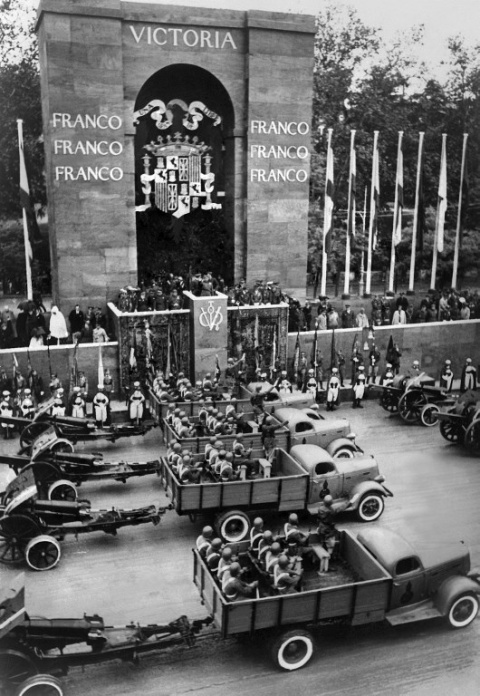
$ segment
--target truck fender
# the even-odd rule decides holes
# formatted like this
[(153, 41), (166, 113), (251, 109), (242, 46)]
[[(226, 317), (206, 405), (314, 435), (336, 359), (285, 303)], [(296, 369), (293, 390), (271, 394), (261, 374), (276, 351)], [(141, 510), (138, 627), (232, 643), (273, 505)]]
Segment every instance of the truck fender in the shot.
[(352, 457), (354, 456), (354, 452), (359, 451), (358, 448), (353, 440), (348, 438), (343, 437), (334, 440), (326, 446), (326, 450), (332, 457), (336, 456), (336, 452), (341, 449), (347, 450), (352, 452)]
[(449, 609), (451, 604), (455, 598), (462, 594), (469, 593), (480, 595), (480, 585), (469, 577), (459, 576), (452, 576), (446, 579), (439, 588), (434, 599), (435, 606), (443, 616), (447, 615)]
[(354, 487), (351, 492), (349, 503), (347, 510), (355, 510), (358, 506), (361, 500), (366, 493), (378, 492), (383, 498), (392, 494), (386, 490), (383, 485), (374, 481), (364, 481)]

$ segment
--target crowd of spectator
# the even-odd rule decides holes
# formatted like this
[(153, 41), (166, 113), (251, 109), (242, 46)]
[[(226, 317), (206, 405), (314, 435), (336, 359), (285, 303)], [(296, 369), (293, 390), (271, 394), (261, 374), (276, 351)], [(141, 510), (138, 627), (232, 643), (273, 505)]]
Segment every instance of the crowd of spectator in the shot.
[(71, 343), (81, 343), (104, 342), (109, 340), (106, 330), (107, 319), (105, 314), (100, 307), (89, 306), (84, 313), (79, 304), (72, 309), (66, 317), (57, 306), (53, 306), (48, 312), (41, 299), (37, 297), (32, 300), (21, 302), (15, 310), (5, 306), (0, 315), (0, 349), (23, 347), (33, 349), (48, 345), (53, 345)]

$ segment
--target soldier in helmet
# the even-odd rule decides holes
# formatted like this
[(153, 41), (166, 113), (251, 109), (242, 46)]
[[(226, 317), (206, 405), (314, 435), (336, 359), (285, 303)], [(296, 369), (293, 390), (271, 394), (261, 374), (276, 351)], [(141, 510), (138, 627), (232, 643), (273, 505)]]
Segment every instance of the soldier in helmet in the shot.
[(263, 537), (264, 528), (264, 520), (260, 517), (256, 517), (253, 522), (252, 527), (250, 531), (250, 551), (256, 554), (258, 550), (258, 546), (260, 541)]
[(207, 566), (212, 573), (216, 574), (218, 571), (219, 563), (220, 563), (223, 544), (221, 538), (213, 538), (210, 547), (207, 552), (205, 558)]
[(441, 389), (447, 393), (449, 393), (452, 391), (454, 376), (451, 360), (447, 359), (444, 363), (440, 376), (440, 385)]
[(394, 375), (393, 371), (393, 367), (391, 363), (387, 362), (385, 370), (381, 376), (380, 382), (381, 386), (389, 386), (393, 383)]
[(281, 371), (279, 382), (278, 385), (278, 389), (279, 393), (284, 394), (292, 393), (293, 389), (291, 382), (287, 379), (287, 370)]
[(262, 445), (267, 459), (273, 456), (275, 445), (275, 434), (276, 430), (288, 425), (288, 421), (275, 425), (273, 418), (267, 415), (266, 414), (260, 427)]
[(354, 398), (353, 401), (352, 408), (364, 408), (361, 402), (364, 396), (365, 392), (366, 378), (364, 369), (364, 365), (360, 365), (353, 385)]
[(331, 371), (331, 375), (328, 381), (327, 390), (326, 407), (327, 411), (334, 411), (339, 399), (340, 386), (340, 382), (338, 374), (338, 369), (334, 366)]
[(205, 558), (210, 549), (213, 538), (214, 531), (211, 526), (205, 526), (202, 531), (201, 535), (197, 536), (196, 545), (197, 550), (202, 558)]
[(302, 577), (302, 571), (298, 572), (291, 568), (289, 559), (286, 555), (282, 554), (279, 558), (277, 563), (274, 568), (274, 582), (273, 587), (281, 594), (289, 594), (298, 590)]
[(298, 515), (295, 513), (291, 513), (287, 521), (284, 526), (284, 530), (285, 538), (287, 543), (292, 543), (301, 546), (305, 545), (308, 536), (301, 532), (299, 528), (299, 524)]
[(241, 568), (239, 563), (235, 562), (230, 565), (229, 572), (230, 576), (223, 584), (222, 589), (227, 600), (232, 601), (240, 601), (246, 598), (254, 596), (258, 587), (258, 581), (247, 583), (241, 579)]
[(23, 398), (20, 404), (20, 408), (22, 416), (26, 418), (33, 419), (35, 415), (35, 407), (30, 388), (25, 388)]
[(267, 554), (270, 550), (272, 545), (274, 542), (273, 534), (269, 529), (263, 532), (262, 538), (259, 540), (257, 555), (260, 566), (264, 568), (266, 567), (266, 560)]
[(97, 426), (102, 427), (108, 423), (110, 418), (110, 404), (108, 396), (104, 392), (104, 386), (99, 384), (97, 388), (98, 390), (93, 399), (93, 406), (94, 416)]
[(269, 549), (265, 555), (265, 570), (273, 576), (275, 566), (278, 562), (279, 558), (282, 553), (282, 548), (279, 542), (273, 541)]
[[(10, 419), (13, 415), (13, 404), (10, 391), (6, 389), (2, 391), (2, 395), (0, 403), (0, 415), (4, 417), (9, 417)], [(1, 425), (2, 430), (4, 439), (8, 439), (12, 436), (14, 425), (13, 423), (2, 422)]]
[(307, 374), (306, 389), (307, 393), (310, 393), (312, 397), (316, 400), (317, 394), (317, 380), (315, 375), (315, 371), (312, 367), (311, 369), (309, 369)]
[(477, 389), (477, 371), (472, 362), (472, 358), (467, 358), (464, 366), (462, 371), (460, 388), (462, 393), (463, 392)]
[(234, 563), (232, 549), (227, 546), (222, 550), (221, 555), (217, 569), (217, 577), (218, 581), (221, 585), (223, 584), (224, 574), (228, 578), (230, 577), (229, 573), (229, 569), (233, 561)]

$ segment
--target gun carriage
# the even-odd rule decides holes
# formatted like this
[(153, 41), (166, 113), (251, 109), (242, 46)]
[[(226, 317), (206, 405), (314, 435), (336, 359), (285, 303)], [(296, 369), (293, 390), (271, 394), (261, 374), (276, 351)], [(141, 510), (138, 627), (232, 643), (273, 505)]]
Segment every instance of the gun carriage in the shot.
[[(72, 500), (58, 495), (59, 499), (47, 499), (49, 491), (45, 491), (41, 480), (36, 480), (34, 467), (26, 467), (7, 487), (0, 501), (0, 563), (15, 565), (25, 561), (31, 569), (41, 571), (53, 569), (61, 559), (60, 542), (68, 535), (76, 535), (100, 531), (114, 536), (121, 527), (150, 523), (158, 524), (166, 509), (153, 505), (132, 509), (93, 509), (89, 500)], [(69, 481), (60, 481), (61, 487), (74, 486)]]
[(470, 450), (476, 452), (480, 452), (480, 393), (473, 390), (469, 390), (460, 396), (454, 405), (453, 405), (445, 411), (440, 411), (435, 415), (440, 424), (440, 433), (448, 442), (464, 445)]
[(380, 392), (380, 402), (383, 408), (390, 413), (398, 413), (403, 420), (409, 424), (421, 423), (429, 427), (437, 423), (436, 415), (442, 404), (452, 403), (453, 397), (445, 392), (439, 387), (435, 386), (435, 379), (422, 372), (413, 376), (407, 374), (397, 375), (393, 380), (392, 384), (387, 386), (376, 386), (372, 388)]

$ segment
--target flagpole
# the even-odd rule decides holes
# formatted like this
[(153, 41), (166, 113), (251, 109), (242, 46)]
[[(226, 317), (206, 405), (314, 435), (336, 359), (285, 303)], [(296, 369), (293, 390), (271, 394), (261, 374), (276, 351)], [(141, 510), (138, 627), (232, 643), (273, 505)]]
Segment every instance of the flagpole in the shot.
[(459, 197), (457, 219), (454, 255), (452, 279), (452, 288), (456, 291), (459, 259), (460, 241), (462, 213), (463, 183), (464, 181), (468, 133), (463, 133), (463, 143), (461, 164), (460, 183)]
[(438, 252), (443, 250), (444, 204), (440, 195), (445, 193), (443, 190), (444, 169), (446, 166), (446, 134), (442, 134), (442, 148), (439, 183), (439, 194), (438, 199), (435, 232), (432, 260), (431, 280), (430, 287), (431, 290), (435, 290), (436, 284), (436, 276), (438, 256)]
[(418, 154), (417, 163), (415, 198), (415, 202), (413, 222), (412, 233), (410, 269), (408, 294), (414, 294), (414, 279), (415, 271), (416, 251), (417, 233), (418, 227), (419, 207), (420, 189), (422, 173), (423, 145), (425, 132), (419, 132)]
[[(29, 250), (31, 248), (28, 230), (28, 224), (26, 210), (24, 205), (22, 205), (22, 213), (24, 237), (25, 260), (26, 266), (26, 275), (27, 299), (32, 299), (33, 297), (32, 277), (31, 270), (31, 264)], [(20, 165), (22, 168), (22, 157), (24, 163), (24, 152), (22, 151), (23, 139), (23, 119), (17, 119), (18, 137), (19, 149)]]
[(327, 204), (329, 199), (328, 195), (329, 173), (329, 162), (333, 129), (329, 127), (327, 138), (327, 150), (325, 182), (324, 218), (323, 240), (322, 255), (322, 266), (321, 289), (321, 295), (326, 296), (327, 270), (327, 264), (328, 256), (326, 248), (326, 241), (329, 227), (331, 227), (331, 216), (334, 211), (330, 211), (327, 217)]
[(397, 166), (393, 222), (392, 231), (391, 252), (389, 280), (388, 293), (394, 295), (395, 259), (395, 250), (396, 246), (399, 242), (398, 235), (398, 227), (400, 224), (400, 234), (401, 232), (401, 212), (399, 208), (399, 188), (400, 166), (403, 173), (403, 162), (400, 161), (401, 159), (403, 131), (399, 131), (398, 134), (397, 159)]
[(367, 253), (367, 268), (365, 296), (369, 297), (371, 294), (372, 255), (373, 231), (375, 214), (372, 214), (375, 203), (375, 178), (377, 163), (377, 152), (379, 131), (375, 129), (374, 134), (372, 167), (372, 178), (370, 200), (370, 212), (369, 229)]
[(344, 288), (343, 298), (347, 300), (350, 296), (350, 267), (351, 245), (351, 237), (354, 232), (355, 221), (354, 214), (352, 219), (352, 204), (355, 205), (354, 197), (355, 193), (353, 189), (354, 163), (355, 152), (354, 152), (356, 131), (351, 129), (350, 152), (350, 161), (349, 184), (348, 192), (347, 215), (346, 253), (345, 261)]
[(365, 278), (365, 236), (366, 228), (367, 206), (367, 187), (365, 187), (364, 200), (364, 205), (362, 217), (362, 243), (360, 265), (359, 297), (362, 297), (364, 292)]

